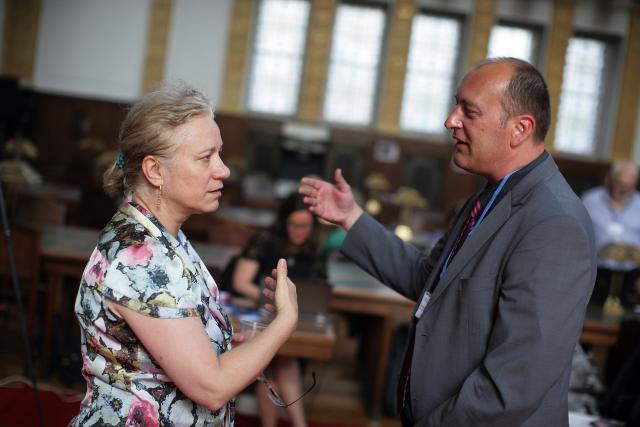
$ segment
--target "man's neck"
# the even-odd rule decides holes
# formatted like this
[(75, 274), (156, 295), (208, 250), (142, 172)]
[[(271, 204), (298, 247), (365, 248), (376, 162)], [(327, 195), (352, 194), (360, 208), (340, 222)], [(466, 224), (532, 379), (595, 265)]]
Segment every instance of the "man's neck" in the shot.
[(540, 144), (533, 147), (525, 153), (523, 153), (515, 158), (501, 169), (499, 172), (493, 175), (484, 177), (493, 183), (496, 183), (502, 180), (506, 176), (512, 172), (521, 169), (525, 167), (538, 158), (545, 151), (544, 144)]

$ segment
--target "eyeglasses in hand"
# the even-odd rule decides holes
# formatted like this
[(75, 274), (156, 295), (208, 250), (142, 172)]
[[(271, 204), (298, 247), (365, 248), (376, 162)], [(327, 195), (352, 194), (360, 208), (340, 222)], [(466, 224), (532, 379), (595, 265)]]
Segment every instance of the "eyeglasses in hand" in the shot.
[(273, 404), (279, 407), (286, 408), (294, 404), (300, 400), (306, 395), (315, 387), (316, 383), (316, 377), (315, 372), (311, 372), (312, 380), (312, 384), (303, 394), (293, 401), (289, 403), (285, 403), (275, 390), (271, 383), (267, 379), (263, 373), (257, 377), (257, 381), (265, 385), (267, 389), (267, 394)]

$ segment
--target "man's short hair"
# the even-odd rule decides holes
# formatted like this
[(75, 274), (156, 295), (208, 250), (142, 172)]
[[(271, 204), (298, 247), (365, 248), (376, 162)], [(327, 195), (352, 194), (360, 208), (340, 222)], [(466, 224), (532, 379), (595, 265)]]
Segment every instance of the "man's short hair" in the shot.
[(523, 60), (510, 57), (487, 58), (476, 65), (476, 69), (492, 63), (507, 63), (513, 66), (515, 71), (505, 90), (501, 101), (504, 112), (502, 120), (504, 124), (510, 118), (522, 114), (530, 114), (534, 117), (536, 124), (534, 138), (538, 141), (544, 141), (550, 125), (551, 118), (549, 93), (544, 79), (540, 72), (531, 64)]

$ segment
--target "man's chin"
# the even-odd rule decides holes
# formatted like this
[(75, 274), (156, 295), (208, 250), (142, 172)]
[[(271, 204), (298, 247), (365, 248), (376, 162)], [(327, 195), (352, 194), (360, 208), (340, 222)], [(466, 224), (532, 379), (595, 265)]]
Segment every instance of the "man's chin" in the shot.
[(459, 153), (454, 153), (454, 154), (451, 159), (450, 166), (451, 170), (456, 173), (463, 174), (472, 174), (465, 165), (465, 164), (464, 160), (460, 158)]

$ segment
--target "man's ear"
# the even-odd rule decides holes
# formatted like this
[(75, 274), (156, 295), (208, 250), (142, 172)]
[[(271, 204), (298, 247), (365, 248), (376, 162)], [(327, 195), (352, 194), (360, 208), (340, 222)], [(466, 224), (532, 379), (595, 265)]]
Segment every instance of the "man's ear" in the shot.
[(534, 117), (528, 114), (522, 114), (524, 115), (519, 115), (513, 118), (514, 122), (511, 129), (511, 144), (512, 148), (516, 148), (521, 145), (524, 141), (528, 140), (533, 134), (536, 127), (536, 123)]
[(142, 160), (141, 167), (143, 173), (148, 182), (154, 187), (160, 187), (163, 183), (161, 171), (161, 166), (158, 160), (155, 156), (148, 155)]

